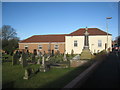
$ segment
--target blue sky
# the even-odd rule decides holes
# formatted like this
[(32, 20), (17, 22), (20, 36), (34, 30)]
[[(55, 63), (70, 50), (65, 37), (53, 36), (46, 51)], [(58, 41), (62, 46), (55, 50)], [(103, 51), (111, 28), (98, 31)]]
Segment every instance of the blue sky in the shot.
[(111, 17), (113, 18), (109, 20), (108, 24), (109, 34), (110, 32), (113, 36), (113, 38), (114, 40), (117, 35), (118, 37), (118, 3), (116, 2), (3, 2), (2, 5), (2, 24), (5, 25), (10, 25), (15, 29), (16, 29), (18, 36), (21, 40), (24, 39), (25, 39), (33, 35), (55, 34), (67, 34), (72, 32), (80, 28), (85, 28), (86, 26), (89, 28), (99, 28), (102, 30), (106, 31), (106, 17)]

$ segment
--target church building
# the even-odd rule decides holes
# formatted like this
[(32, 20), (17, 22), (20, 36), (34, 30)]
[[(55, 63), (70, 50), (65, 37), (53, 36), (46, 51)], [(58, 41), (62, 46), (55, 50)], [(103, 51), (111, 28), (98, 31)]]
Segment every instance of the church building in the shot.
[(21, 50), (25, 49), (32, 53), (34, 52), (32, 51), (37, 51), (37, 52), (39, 51), (43, 53), (45, 51), (47, 53), (52, 52), (56, 53), (55, 52), (59, 51), (61, 53), (65, 53), (63, 52), (70, 54), (71, 54), (71, 50), (72, 52), (73, 50), (74, 54), (81, 54), (82, 51), (84, 46), (85, 41), (85, 37), (84, 37), (86, 29), (88, 33), (88, 39), (87, 44), (88, 42), (90, 52), (92, 53), (96, 53), (109, 48), (110, 50), (112, 47), (112, 35), (108, 33), (97, 28), (81, 28), (69, 34), (58, 34), (54, 35), (56, 34), (50, 35), (35, 35), (28, 38), (19, 42), (19, 49)]

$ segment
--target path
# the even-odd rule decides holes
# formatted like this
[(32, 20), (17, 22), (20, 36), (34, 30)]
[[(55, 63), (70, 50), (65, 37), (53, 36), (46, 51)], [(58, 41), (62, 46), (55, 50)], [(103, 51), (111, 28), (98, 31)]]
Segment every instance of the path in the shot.
[(94, 72), (84, 84), (79, 88), (120, 88), (120, 58), (114, 53), (110, 53), (105, 61), (104, 60), (102, 64), (101, 62), (101, 64)]

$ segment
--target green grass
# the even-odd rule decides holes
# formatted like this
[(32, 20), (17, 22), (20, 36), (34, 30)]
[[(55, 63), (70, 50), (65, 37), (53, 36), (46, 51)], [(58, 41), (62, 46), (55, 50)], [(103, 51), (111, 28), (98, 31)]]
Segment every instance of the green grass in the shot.
[[(46, 72), (38, 72), (38, 73), (33, 75), (29, 80), (24, 80), (23, 78), (25, 70), (26, 69), (21, 67), (23, 66), (19, 65), (17, 65), (11, 66), (13, 65), (9, 62), (5, 62), (4, 64), (3, 62), (2, 69), (2, 82), (3, 88), (61, 88), (63, 87), (71, 81), (82, 72), (90, 65), (84, 66), (83, 66), (76, 68), (51, 68), (50, 71)], [(27, 67), (35, 68), (37, 68), (40, 66), (38, 65), (31, 65)]]

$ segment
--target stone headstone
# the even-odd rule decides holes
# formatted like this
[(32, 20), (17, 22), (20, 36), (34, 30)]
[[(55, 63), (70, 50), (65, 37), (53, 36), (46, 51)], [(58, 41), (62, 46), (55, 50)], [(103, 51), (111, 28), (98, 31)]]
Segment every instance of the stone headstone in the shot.
[(23, 79), (27, 79), (28, 81), (29, 77), (29, 73), (27, 69), (25, 69), (25, 77), (24, 75)]
[(36, 59), (34, 54), (32, 54), (32, 62), (35, 62), (35, 58)]
[(21, 65), (22, 63), (22, 56), (20, 56), (19, 61)]
[(40, 64), (40, 57), (37, 61), (37, 64)]
[(19, 63), (19, 54), (17, 50), (16, 53), (13, 54), (12, 61), (12, 65), (20, 64)]
[(46, 57), (42, 56), (42, 66), (44, 66), (45, 62), (45, 58)]
[(66, 61), (67, 61), (66, 53), (64, 51), (64, 55), (63, 60)]
[(26, 55), (23, 51), (22, 56), (22, 65), (23, 67), (27, 66)]
[(51, 55), (47, 56), (46, 61), (49, 61), (50, 56)]
[(15, 53), (12, 58), (12, 65), (16, 65), (17, 63), (17, 55)]
[(76, 55), (76, 56), (71, 59), (75, 60), (80, 60), (80, 55)]

